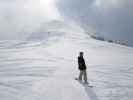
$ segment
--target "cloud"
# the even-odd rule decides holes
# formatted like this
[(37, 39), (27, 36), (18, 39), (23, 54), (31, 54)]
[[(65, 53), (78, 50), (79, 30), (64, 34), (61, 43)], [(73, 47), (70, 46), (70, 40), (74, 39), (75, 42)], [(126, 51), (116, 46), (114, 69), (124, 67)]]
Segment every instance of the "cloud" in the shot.
[(34, 31), (35, 28), (37, 28), (37, 26), (46, 21), (52, 20), (55, 19), (59, 19), (60, 17), (60, 15), (57, 8), (56, 9), (55, 2), (57, 1), (53, 0), (0, 0), (0, 39), (17, 39), (21, 38), (22, 35), (27, 35), (28, 32)]
[(61, 13), (66, 19), (70, 19), (74, 20), (82, 25), (86, 31), (89, 31), (90, 29), (94, 30), (107, 38), (109, 38), (122, 41), (127, 42), (131, 45), (133, 45), (133, 39), (132, 41), (133, 33), (133, 27), (132, 29), (133, 23), (133, 11), (132, 13), (133, 5), (133, 1), (131, 0), (59, 0), (58, 2), (58, 6)]
[(133, 45), (133, 38), (132, 40), (133, 34), (133, 27), (132, 29), (133, 23), (133, 11), (132, 13), (133, 5), (133, 1), (131, 0), (0, 0), (0, 39), (14, 39), (14, 38), (18, 39), (24, 36), (26, 36), (33, 31), (37, 29), (40, 24), (46, 21), (58, 19), (61, 19), (62, 17), (67, 20), (72, 20), (77, 22), (75, 23), (78, 23), (87, 31), (93, 30), (108, 38), (119, 40), (127, 42), (132, 45)]

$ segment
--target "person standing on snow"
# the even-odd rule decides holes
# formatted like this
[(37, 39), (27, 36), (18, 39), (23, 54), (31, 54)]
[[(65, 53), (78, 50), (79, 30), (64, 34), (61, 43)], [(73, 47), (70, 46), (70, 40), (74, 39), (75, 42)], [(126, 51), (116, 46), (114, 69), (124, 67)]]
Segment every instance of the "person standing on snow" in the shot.
[(86, 68), (87, 70), (85, 62), (83, 55), (85, 54), (82, 52), (80, 52), (78, 58), (78, 68), (80, 72), (78, 80), (79, 79), (81, 82), (83, 77), (84, 78), (84, 82), (88, 84), (87, 77), (87, 75)]

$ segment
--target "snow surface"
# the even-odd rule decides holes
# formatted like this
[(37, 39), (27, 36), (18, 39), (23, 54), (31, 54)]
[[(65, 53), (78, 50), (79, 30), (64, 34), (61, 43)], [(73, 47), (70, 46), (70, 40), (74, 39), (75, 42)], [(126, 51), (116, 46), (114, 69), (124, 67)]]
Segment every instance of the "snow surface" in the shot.
[[(45, 40), (41, 41), (10, 41), (6, 40), (4, 41), (0, 41), (0, 100), (132, 100), (133, 96), (133, 53), (133, 48), (123, 46), (104, 42), (92, 39), (85, 34), (78, 34), (73, 33), (69, 34), (64, 34), (64, 36), (53, 38), (52, 37), (46, 41)], [(77, 58), (79, 51), (84, 51), (85, 55), (85, 58), (87, 66), (88, 80), (90, 84), (94, 86), (92, 89), (79, 83), (74, 78), (78, 76), (79, 72), (77, 68)]]

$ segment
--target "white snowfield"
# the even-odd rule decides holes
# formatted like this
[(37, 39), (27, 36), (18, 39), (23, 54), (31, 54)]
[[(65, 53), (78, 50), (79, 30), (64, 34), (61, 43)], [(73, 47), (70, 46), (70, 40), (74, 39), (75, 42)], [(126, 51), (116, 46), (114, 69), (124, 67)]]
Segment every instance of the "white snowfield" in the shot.
[[(4, 40), (6, 41), (0, 41), (0, 100), (133, 100), (133, 48), (118, 45), (100, 41), (91, 39), (90, 37), (85, 34), (78, 34), (72, 33), (70, 34), (64, 34), (64, 36), (59, 37), (52, 37), (45, 41), (12, 41)], [(89, 83), (95, 87), (91, 88), (79, 83), (79, 82), (73, 79), (78, 76), (79, 73), (77, 63), (77, 59), (79, 51), (84, 51), (85, 55), (84, 56), (86, 63), (87, 67), (88, 79)]]

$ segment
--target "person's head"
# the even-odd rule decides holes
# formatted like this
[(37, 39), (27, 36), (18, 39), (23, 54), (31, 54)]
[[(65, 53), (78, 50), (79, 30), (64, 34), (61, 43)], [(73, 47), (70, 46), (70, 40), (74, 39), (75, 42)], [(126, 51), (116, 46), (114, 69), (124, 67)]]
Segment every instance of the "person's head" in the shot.
[(80, 57), (83, 57), (84, 53), (82, 52), (79, 53)]

